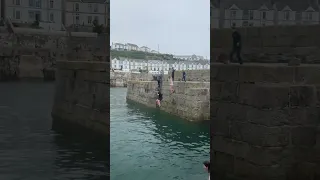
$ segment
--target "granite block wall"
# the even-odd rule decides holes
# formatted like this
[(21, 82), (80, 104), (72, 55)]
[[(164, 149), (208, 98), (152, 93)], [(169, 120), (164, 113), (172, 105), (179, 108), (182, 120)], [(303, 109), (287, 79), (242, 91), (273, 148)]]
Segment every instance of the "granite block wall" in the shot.
[(98, 35), (95, 33), (86, 33), (76, 32), (68, 33), (64, 31), (54, 31), (50, 32), (37, 29), (19, 28), (15, 28), (15, 33), (12, 34), (7, 32), (4, 28), (0, 28), (0, 80), (28, 78), (46, 78), (47, 71), (55, 71), (55, 65), (57, 60), (80, 61), (105, 61), (109, 59), (109, 52), (106, 43), (106, 35)]
[(152, 81), (153, 79), (153, 78), (152, 74), (146, 73), (137, 73), (114, 71), (116, 72), (110, 71), (110, 83), (111, 87), (127, 87), (127, 85), (128, 81), (132, 80), (134, 81), (138, 80), (139, 81)]
[[(171, 94), (169, 84), (168, 82), (164, 82), (162, 91), (163, 95), (163, 100), (162, 100), (160, 109), (164, 111), (180, 117), (187, 120), (192, 121), (196, 121), (209, 120), (210, 112), (210, 82), (174, 82), (175, 93)], [(140, 103), (153, 108), (157, 108), (155, 102), (157, 98), (157, 81), (128, 81), (127, 99)]]
[[(195, 81), (206, 82), (210, 82), (210, 70), (185, 70), (186, 74), (186, 80), (189, 81)], [(182, 72), (184, 71), (175, 71), (174, 77), (175, 75), (175, 81), (181, 81), (182, 79)], [(169, 75), (171, 78), (171, 74), (170, 71), (168, 75), (165, 75), (165, 80), (167, 80)]]
[[(320, 29), (320, 25), (297, 25), (295, 26), (277, 26), (255, 27), (239, 28), (238, 30), (242, 36), (242, 55), (245, 62), (279, 63), (286, 63), (294, 59), (298, 59), (303, 63), (316, 64), (320, 63), (320, 37), (317, 35)], [(211, 61), (222, 61), (229, 58), (229, 53), (231, 52), (232, 44), (232, 29), (211, 29)]]
[(212, 135), (211, 154), (212, 166), (217, 178), (228, 179), (253, 179), (278, 180), (319, 179), (320, 175), (319, 171), (320, 165), (319, 157), (320, 152), (319, 89), (320, 66), (316, 65), (303, 65), (296, 67), (291, 67), (281, 64), (260, 64), (236, 65), (232, 64), (226, 65), (217, 63), (213, 63), (210, 68), (214, 73), (212, 78), (211, 85), (212, 90), (211, 94), (212, 102), (211, 121)]
[(110, 123), (107, 119), (110, 116), (109, 111), (110, 106), (109, 101), (110, 89), (109, 78), (110, 64), (105, 62), (94, 62), (72, 61), (57, 61), (57, 77), (54, 104), (52, 111), (52, 116), (55, 118), (78, 124), (84, 127), (105, 135), (109, 135)]

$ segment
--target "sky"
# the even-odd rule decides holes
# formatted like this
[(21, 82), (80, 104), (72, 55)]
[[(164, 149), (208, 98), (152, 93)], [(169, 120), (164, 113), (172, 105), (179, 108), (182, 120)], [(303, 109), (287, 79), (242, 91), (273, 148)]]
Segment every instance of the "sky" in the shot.
[(177, 55), (190, 55), (194, 54), (210, 58), (210, 0), (112, 0), (110, 3), (110, 32), (111, 42), (116, 43), (131, 43), (136, 44), (140, 47), (145, 45), (153, 50), (158, 50), (158, 44), (160, 53), (167, 53)]

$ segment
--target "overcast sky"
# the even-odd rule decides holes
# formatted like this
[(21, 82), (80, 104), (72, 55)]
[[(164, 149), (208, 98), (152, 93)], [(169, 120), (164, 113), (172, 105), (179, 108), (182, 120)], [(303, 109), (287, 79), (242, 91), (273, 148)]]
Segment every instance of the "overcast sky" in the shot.
[(146, 46), (157, 51), (159, 43), (159, 49), (161, 53), (168, 53), (178, 55), (190, 55), (194, 54), (210, 57), (210, 0), (110, 0), (111, 42), (126, 43), (131, 43), (136, 44), (139, 46)]

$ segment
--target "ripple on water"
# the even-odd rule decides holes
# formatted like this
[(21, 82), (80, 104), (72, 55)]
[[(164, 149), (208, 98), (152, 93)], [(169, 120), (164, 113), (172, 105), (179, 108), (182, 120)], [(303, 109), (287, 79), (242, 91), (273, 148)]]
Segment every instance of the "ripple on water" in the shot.
[(111, 180), (130, 180), (134, 179), (141, 180), (147, 179), (160, 180), (167, 180), (176, 179), (180, 180), (201, 179), (206, 179), (207, 175), (202, 168), (202, 162), (208, 159), (210, 147), (209, 140), (209, 130), (207, 125), (196, 124), (185, 121), (158, 111), (154, 109), (149, 109), (139, 105), (126, 102), (126, 89), (111, 89), (110, 95), (111, 123), (111, 148)]

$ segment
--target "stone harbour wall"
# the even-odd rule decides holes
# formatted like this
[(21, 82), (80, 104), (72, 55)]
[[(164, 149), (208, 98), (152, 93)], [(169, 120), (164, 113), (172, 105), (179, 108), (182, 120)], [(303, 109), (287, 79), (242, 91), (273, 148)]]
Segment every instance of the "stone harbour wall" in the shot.
[(0, 27), (0, 81), (3, 80), (29, 78), (54, 79), (55, 65), (57, 60), (80, 61), (105, 61), (109, 58), (108, 51), (103, 43), (106, 40), (105, 35), (98, 35), (95, 33), (88, 33), (74, 32), (70, 33), (63, 31), (46, 31), (37, 29), (17, 28), (14, 29), (14, 33), (8, 33), (6, 29)]
[(319, 119), (320, 107), (319, 95), (320, 79), (320, 65), (303, 65), (296, 67), (291, 67), (284, 64), (247, 64), (242, 66), (233, 64), (226, 65), (212, 62), (211, 67), (212, 74), (211, 89), (212, 106), (211, 115), (211, 161), (216, 178), (229, 179), (295, 180), (308, 179), (320, 179), (320, 161), (320, 123)]
[[(186, 80), (189, 81), (195, 81), (206, 82), (210, 82), (210, 70), (185, 70), (186, 74)], [(182, 75), (183, 71), (175, 71), (174, 77), (175, 79), (175, 81), (181, 81), (183, 76)], [(168, 75), (165, 75), (165, 79), (168, 79), (168, 76), (172, 77), (170, 71)]]
[(128, 72), (114, 71), (116, 72), (110, 71), (110, 86), (113, 87), (127, 87), (127, 85), (128, 81), (133, 80), (140, 80), (149, 81), (153, 80), (152, 74), (144, 73), (134, 73)]
[[(320, 25), (298, 25), (294, 26), (276, 26), (256, 27), (238, 28), (238, 30), (242, 36), (242, 55), (245, 62), (281, 63), (285, 63), (296, 59), (304, 63), (308, 63), (312, 64), (316, 63), (320, 63), (320, 37), (318, 36), (320, 29)], [(232, 42), (232, 29), (211, 29), (211, 61), (223, 61), (229, 58), (229, 53), (231, 52)]]
[(108, 120), (110, 115), (109, 111), (110, 106), (109, 102), (110, 90), (109, 78), (110, 64), (106, 62), (95, 62), (73, 61), (57, 61), (57, 77), (54, 101), (54, 105), (52, 111), (52, 116), (55, 118), (60, 119), (83, 126), (84, 127), (105, 135), (109, 135), (110, 123)]
[[(171, 114), (175, 115), (190, 121), (196, 121), (209, 120), (210, 114), (210, 82), (190, 81), (185, 82), (175, 81), (174, 84), (175, 93), (171, 94), (170, 93), (169, 81), (164, 81), (162, 89), (163, 98), (160, 109)], [(132, 80), (128, 82), (127, 89), (127, 99), (146, 105), (146, 106), (156, 108), (157, 90), (157, 81), (146, 81)]]

